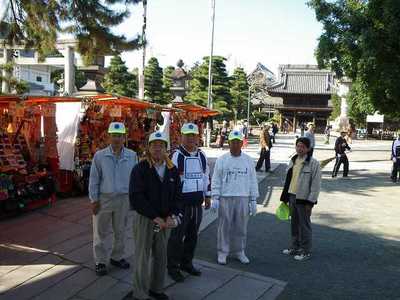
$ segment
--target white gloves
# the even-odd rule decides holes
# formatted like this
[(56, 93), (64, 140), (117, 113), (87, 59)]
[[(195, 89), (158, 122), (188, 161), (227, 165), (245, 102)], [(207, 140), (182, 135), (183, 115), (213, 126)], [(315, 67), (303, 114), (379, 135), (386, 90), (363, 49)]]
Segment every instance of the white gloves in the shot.
[(213, 213), (216, 213), (218, 211), (219, 205), (219, 199), (212, 199), (211, 205), (211, 209)]
[(395, 157), (393, 157), (392, 160), (395, 164), (397, 160), (397, 158)]
[(251, 200), (249, 203), (249, 212), (250, 216), (252, 216), (256, 215), (257, 211), (257, 204), (256, 200)]

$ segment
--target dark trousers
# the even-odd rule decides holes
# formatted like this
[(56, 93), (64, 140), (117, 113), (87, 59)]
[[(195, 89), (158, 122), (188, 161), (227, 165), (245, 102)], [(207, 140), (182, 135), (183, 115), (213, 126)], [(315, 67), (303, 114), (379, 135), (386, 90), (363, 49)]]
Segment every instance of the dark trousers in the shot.
[(265, 148), (266, 147), (262, 147), (259, 159), (256, 166), (256, 170), (257, 170), (261, 169), (264, 162), (265, 160), (265, 171), (269, 171), (271, 167), (270, 158), (270, 151)]
[(342, 155), (336, 154), (336, 160), (334, 168), (332, 173), (332, 177), (336, 177), (342, 163), (343, 163), (344, 166), (343, 171), (343, 176), (346, 177), (348, 176), (349, 168), (349, 162), (346, 154), (340, 154)]
[(292, 194), (289, 194), (290, 203), (291, 221), (291, 234), (292, 248), (300, 250), (301, 249), (306, 252), (310, 252), (312, 247), (312, 236), (311, 219), (312, 205), (300, 204), (296, 204), (296, 195)]
[(399, 175), (399, 179), (400, 177), (400, 158), (397, 158), (396, 162), (393, 163), (392, 173), (391, 177), (393, 181), (397, 181), (398, 173)]
[(313, 156), (314, 148), (310, 148), (309, 153), (310, 156)]
[(275, 137), (276, 133), (273, 133), (272, 136), (272, 143), (276, 143)]
[(193, 260), (198, 237), (198, 233), (202, 218), (202, 205), (196, 205), (194, 206), (186, 206), (184, 210), (182, 223), (177, 227), (172, 230), (168, 244), (168, 264), (167, 266), (169, 271), (173, 270), (177, 270), (184, 266), (192, 266), (192, 260)]

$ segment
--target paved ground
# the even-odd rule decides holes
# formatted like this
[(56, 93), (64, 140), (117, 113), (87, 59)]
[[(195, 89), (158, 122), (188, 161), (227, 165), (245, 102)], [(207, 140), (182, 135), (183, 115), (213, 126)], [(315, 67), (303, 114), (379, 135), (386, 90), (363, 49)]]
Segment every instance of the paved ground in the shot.
[[(91, 217), (89, 203), (87, 198), (72, 198), (59, 201), (54, 207), (34, 211), (20, 217), (1, 222), (0, 241), (0, 299), (52, 299), (123, 299), (131, 289), (131, 270), (123, 271), (111, 267), (109, 275), (99, 278), (94, 274), (92, 252), (92, 234)], [(166, 284), (167, 292), (174, 299), (231, 299), (237, 296), (241, 299), (275, 299), (278, 294), (282, 292), (286, 283), (269, 277), (223, 267), (199, 260), (195, 262), (201, 268), (204, 274), (201, 278), (188, 278), (184, 284), (175, 284), (168, 278)], [(127, 236), (127, 248), (128, 260), (134, 265), (132, 229), (131, 231), (132, 216), (130, 214), (126, 230)], [(201, 228), (203, 230), (216, 219), (216, 215), (206, 210)], [(216, 158), (225, 151), (207, 149), (212, 168)], [(257, 175), (260, 182), (270, 173), (260, 172)], [(253, 157), (257, 156), (257, 146), (252, 146), (248, 149), (253, 152)], [(273, 163), (273, 169), (278, 168), (278, 163)]]
[[(325, 167), (320, 200), (313, 213), (314, 233), (314, 253), (312, 261), (298, 263), (280, 254), (281, 249), (288, 245), (288, 223), (277, 221), (274, 215), (282, 185), (285, 166), (279, 163), (287, 162), (288, 158), (293, 152), (294, 136), (281, 136), (272, 150), (273, 167), (275, 171), (262, 181), (267, 173), (258, 173), (262, 195), (259, 200), (259, 214), (251, 219), (249, 230), (248, 253), (252, 261), (250, 265), (244, 266), (232, 260), (227, 267), (215, 265), (216, 235), (215, 215), (207, 211), (202, 227), (196, 264), (205, 272), (201, 278), (189, 278), (182, 284), (173, 285), (169, 279), (167, 292), (175, 299), (274, 299), (279, 295), (279, 299), (400, 299), (399, 285), (400, 266), (398, 257), (400, 234), (398, 216), (400, 211), (399, 196), (400, 186), (392, 184), (387, 177), (391, 166), (388, 160), (390, 143), (357, 141), (354, 145), (354, 152), (350, 154), (351, 170), (349, 179), (330, 179), (331, 163)], [(131, 288), (131, 271), (110, 270), (109, 275), (101, 278), (94, 276), (91, 246), (91, 218), (87, 198), (76, 198), (59, 201), (53, 208), (39, 210), (0, 223), (0, 299), (123, 299)], [(332, 145), (322, 145), (320, 136), (315, 156), (322, 161), (332, 157)], [(132, 220), (130, 216), (127, 229), (127, 253), (133, 253), (133, 241), (129, 224)], [(208, 153), (211, 165), (223, 151), (209, 148)], [(258, 147), (252, 144), (246, 151), (255, 159), (258, 155)], [(133, 263), (133, 255), (128, 259)]]
[[(313, 215), (314, 246), (313, 257), (310, 261), (299, 263), (281, 254), (281, 250), (289, 245), (289, 223), (277, 221), (274, 215), (275, 210), (279, 204), (279, 197), (282, 187), (285, 167), (281, 166), (274, 174), (263, 182), (264, 194), (260, 201), (264, 207), (249, 223), (248, 254), (253, 263), (245, 267), (233, 261), (227, 266), (279, 279), (289, 283), (278, 299), (400, 299), (400, 264), (399, 260), (400, 242), (400, 224), (398, 220), (400, 211), (400, 185), (391, 183), (389, 176), (391, 165), (389, 160), (391, 143), (383, 141), (355, 141), (352, 146), (354, 151), (349, 154), (350, 164), (350, 178), (331, 178), (332, 162), (327, 165), (323, 172), (322, 190), (318, 205), (314, 208)], [(216, 258), (216, 223), (202, 233), (197, 254), (200, 259), (214, 262)], [(317, 157), (329, 158), (332, 152), (323, 144), (316, 152)]]

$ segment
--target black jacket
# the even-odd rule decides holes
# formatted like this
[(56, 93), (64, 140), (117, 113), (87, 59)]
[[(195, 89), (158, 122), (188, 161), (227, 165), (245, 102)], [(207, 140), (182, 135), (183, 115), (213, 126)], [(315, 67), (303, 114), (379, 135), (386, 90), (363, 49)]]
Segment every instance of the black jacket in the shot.
[(157, 217), (165, 218), (172, 215), (179, 215), (181, 212), (181, 190), (182, 188), (179, 174), (176, 167), (170, 168), (166, 167), (163, 181), (161, 181), (155, 168), (150, 166), (147, 160), (143, 160), (133, 168), (130, 178), (129, 193), (129, 197), (131, 208), (140, 214), (154, 220)]
[(336, 154), (345, 154), (345, 150), (351, 150), (351, 149), (347, 143), (346, 139), (345, 139), (341, 136), (337, 138), (335, 144), (335, 150)]

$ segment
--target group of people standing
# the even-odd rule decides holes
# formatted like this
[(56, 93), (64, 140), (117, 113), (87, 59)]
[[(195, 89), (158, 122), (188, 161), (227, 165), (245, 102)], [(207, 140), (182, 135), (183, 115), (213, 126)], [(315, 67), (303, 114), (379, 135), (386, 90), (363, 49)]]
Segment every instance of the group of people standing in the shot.
[[(130, 207), (133, 211), (134, 264), (133, 273), (133, 290), (131, 294), (133, 299), (170, 299), (163, 291), (166, 271), (175, 282), (183, 282), (185, 278), (182, 271), (194, 276), (201, 276), (201, 271), (194, 266), (193, 262), (203, 210), (202, 205), (218, 213), (217, 262), (225, 265), (230, 254), (244, 264), (251, 262), (245, 252), (248, 217), (257, 213), (256, 199), (259, 195), (256, 175), (252, 159), (241, 151), (243, 144), (244, 136), (241, 131), (234, 130), (229, 133), (228, 140), (230, 151), (217, 159), (211, 179), (206, 154), (198, 148), (199, 140), (199, 129), (194, 123), (186, 123), (181, 127), (182, 143), (170, 158), (167, 152), (168, 140), (164, 133), (156, 131), (150, 135), (145, 156), (139, 163), (136, 153), (124, 147), (126, 130), (123, 123), (114, 122), (109, 125), (110, 146), (96, 153), (92, 162), (89, 184), (89, 194), (93, 215), (93, 247), (96, 273), (101, 276), (108, 273), (107, 264), (124, 269), (129, 269), (130, 265), (124, 257), (124, 247), (127, 213)], [(114, 237), (110, 260), (105, 242), (111, 226)]]

